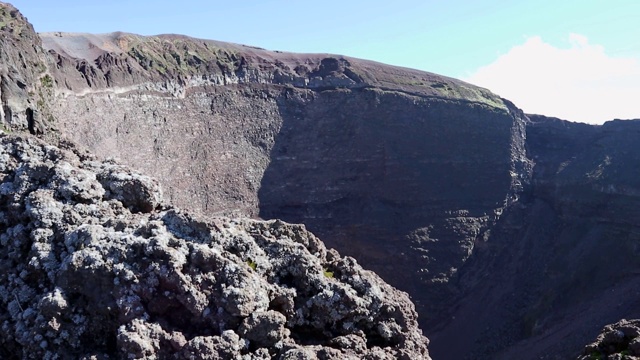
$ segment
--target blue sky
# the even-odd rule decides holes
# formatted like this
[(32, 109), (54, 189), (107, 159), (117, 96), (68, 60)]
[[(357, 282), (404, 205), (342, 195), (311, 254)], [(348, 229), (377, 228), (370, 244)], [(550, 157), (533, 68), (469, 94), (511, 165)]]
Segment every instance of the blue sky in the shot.
[[(633, 104), (604, 101), (600, 106), (601, 112), (585, 109), (580, 114), (577, 109), (595, 101), (584, 97), (569, 101), (559, 101), (557, 96), (574, 96), (585, 89), (585, 79), (562, 79), (563, 74), (574, 71), (571, 61), (583, 64), (586, 80), (590, 73), (605, 74), (620, 67), (620, 59), (625, 60), (627, 76), (617, 71), (612, 81), (607, 75), (595, 82), (612, 86), (621, 79), (626, 79), (619, 87), (623, 98), (630, 93), (640, 99), (640, 85), (633, 86), (628, 79), (640, 80), (640, 1), (623, 0), (597, 1), (588, 0), (576, 1), (549, 0), (527, 1), (472, 0), (452, 1), (439, 0), (353, 1), (343, 0), (303, 1), (267, 0), (223, 1), (175, 0), (135, 1), (113, 0), (100, 2), (69, 0), (44, 1), (14, 0), (13, 4), (29, 19), (38, 32), (59, 31), (101, 33), (115, 31), (124, 31), (147, 35), (173, 33), (258, 46), (272, 50), (333, 53), (374, 60), (390, 64), (420, 69), (466, 80), (487, 87), (502, 96), (512, 100), (527, 112), (534, 112), (588, 122), (601, 122), (608, 119), (640, 117)], [(544, 95), (545, 85), (551, 83), (559, 90), (551, 97)], [(597, 96), (598, 88), (587, 91), (591, 96)], [(580, 56), (590, 56), (598, 59), (581, 60)], [(609, 95), (617, 92), (601, 86)], [(530, 93), (522, 93), (522, 88), (533, 88)], [(562, 81), (574, 81), (573, 86), (565, 85)], [(555, 107), (543, 106), (555, 100)]]

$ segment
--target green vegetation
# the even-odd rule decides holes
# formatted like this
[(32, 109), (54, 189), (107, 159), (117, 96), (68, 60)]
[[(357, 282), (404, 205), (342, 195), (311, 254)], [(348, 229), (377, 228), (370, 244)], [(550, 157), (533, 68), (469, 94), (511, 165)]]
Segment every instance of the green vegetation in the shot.
[(132, 57), (146, 70), (151, 71), (155, 71), (163, 75), (193, 75), (201, 72), (201, 65), (210, 63), (215, 64), (233, 72), (239, 65), (239, 57), (232, 51), (219, 48), (205, 42), (199, 42), (192, 39), (187, 40), (181, 39), (171, 39), (159, 37), (153, 37), (141, 39), (132, 37), (126, 53)]
[(601, 360), (603, 355), (598, 352), (593, 352), (589, 355), (589, 359), (594, 360)]
[(589, 355), (589, 356), (591, 360), (599, 360), (604, 359), (603, 354), (602, 354), (599, 352), (594, 352)]
[(46, 88), (52, 88), (53, 86), (53, 80), (50, 75), (46, 74), (44, 76), (40, 78), (41, 85)]
[[(443, 79), (439, 77), (434, 78), (430, 75), (388, 74), (387, 76), (373, 80), (384, 85), (386, 83), (394, 85), (411, 86), (420, 89), (416, 92), (423, 92), (438, 97), (455, 100), (457, 99), (469, 101), (487, 105), (498, 109), (507, 110), (506, 106), (499, 96), (486, 89), (474, 86), (463, 82)], [(410, 89), (403, 89), (406, 91), (413, 91)]]
[(6, 134), (11, 134), (13, 132), (7, 125), (3, 125), (0, 127), (0, 131), (5, 133)]
[(257, 263), (251, 259), (248, 259), (246, 262), (249, 267), (253, 270), (255, 271), (257, 268)]
[(17, 20), (15, 13), (11, 14), (5, 6), (0, 5), (0, 30), (7, 30), (8, 27), (13, 33), (17, 34), (21, 34), (24, 24)]
[(334, 272), (327, 270), (329, 269), (324, 269), (323, 273), (325, 277), (330, 278), (334, 278)]
[(7, 9), (4, 7), (0, 5), (0, 28), (3, 28), (7, 25), (8, 21), (8, 16)]

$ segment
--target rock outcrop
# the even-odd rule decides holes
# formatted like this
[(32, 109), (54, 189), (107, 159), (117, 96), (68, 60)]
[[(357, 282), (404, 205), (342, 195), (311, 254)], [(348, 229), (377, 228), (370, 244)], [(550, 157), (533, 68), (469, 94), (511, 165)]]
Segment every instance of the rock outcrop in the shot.
[(616, 323), (605, 326), (601, 333), (594, 342), (586, 346), (582, 355), (578, 357), (578, 360), (602, 359), (621, 360), (626, 359), (631, 360), (640, 359), (640, 320), (628, 320), (624, 319)]
[(198, 217), (165, 204), (157, 182), (114, 162), (100, 162), (68, 145), (62, 150), (33, 138), (0, 135), (0, 309), (0, 355), (4, 358), (56, 359), (71, 358), (284, 359), (428, 359), (427, 342), (417, 325), (417, 315), (407, 295), (392, 288), (372, 272), (363, 270), (353, 258), (342, 257), (334, 250), (329, 250), (301, 225), (292, 225), (279, 221)]
[(41, 46), (41, 39), (35, 32), (32, 26), (17, 9), (9, 4), (0, 3), (0, 130), (26, 129), (32, 133), (43, 133), (51, 127), (53, 118), (48, 107), (53, 96), (54, 80), (48, 72), (46, 53)]
[[(531, 183), (516, 205), (509, 208), (493, 228), (489, 241), (477, 250), (460, 277), (461, 287), (467, 290), (437, 322), (441, 328), (427, 333), (432, 341), (431, 352), (435, 358), (446, 355), (455, 358), (491, 359), (538, 358), (550, 359), (575, 357), (580, 350), (604, 325), (626, 318), (640, 318), (640, 223), (640, 120), (612, 121), (600, 126), (581, 124), (530, 114), (527, 126), (527, 152), (535, 164)], [(458, 339), (462, 334), (466, 340), (462, 344)]]
[[(43, 44), (54, 58), (57, 102), (53, 109), (61, 132), (98, 154), (113, 156), (162, 180), (168, 198), (175, 204), (206, 213), (235, 214), (301, 223), (341, 252), (354, 257), (394, 285), (410, 292), (419, 306), (423, 322), (435, 316), (457, 290), (453, 284), (460, 269), (507, 206), (516, 201), (531, 172), (524, 146), (525, 117), (515, 106), (484, 89), (438, 75), (340, 56), (324, 54), (291, 54), (174, 35), (146, 37), (121, 33), (97, 35), (55, 33), (43, 34)], [(402, 272), (389, 264), (404, 263)]]

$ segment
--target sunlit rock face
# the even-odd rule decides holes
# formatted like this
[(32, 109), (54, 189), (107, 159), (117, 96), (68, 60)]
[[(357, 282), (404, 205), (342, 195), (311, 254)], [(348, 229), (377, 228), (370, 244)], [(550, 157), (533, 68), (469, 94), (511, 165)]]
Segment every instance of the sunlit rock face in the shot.
[[(100, 35), (55, 33), (36, 35), (29, 26), (15, 27), (25, 20), (14, 13), (12, 25), (3, 28), (3, 59), (14, 75), (2, 77), (2, 102), (13, 114), (4, 122), (10, 130), (34, 133), (56, 145), (70, 139), (95, 153), (100, 160), (115, 158), (158, 179), (164, 190), (163, 198), (194, 213), (284, 220), (303, 224), (331, 246), (411, 295), (431, 342), (430, 351), (437, 358), (512, 359), (527, 354), (534, 358), (552, 354), (559, 357), (576, 356), (605, 324), (640, 316), (637, 304), (638, 272), (638, 164), (637, 121), (612, 121), (600, 127), (523, 114), (516, 106), (486, 90), (434, 74), (330, 54), (293, 54), (176, 35), (144, 36), (122, 33)], [(282, 334), (279, 316), (270, 312), (248, 320), (238, 335), (253, 337), (250, 327), (263, 323), (274, 334)], [(139, 194), (134, 214), (156, 206), (152, 195)], [(360, 349), (363, 341), (348, 336), (333, 343)], [(234, 336), (192, 345), (214, 347), (219, 343), (237, 344)], [(19, 54), (25, 51), (35, 52), (22, 63)], [(119, 202), (134, 195), (123, 188)], [(42, 59), (43, 67), (28, 59)]]
[[(413, 293), (423, 312), (423, 321), (448, 300), (451, 281), (506, 207), (517, 199), (531, 171), (524, 149), (524, 116), (516, 107), (485, 90), (450, 78), (341, 56), (278, 53), (239, 45), (175, 36), (144, 37), (120, 33), (97, 35), (53, 33), (42, 35), (44, 45), (56, 59), (55, 76), (60, 100), (54, 108), (60, 131), (104, 157), (114, 156), (157, 177), (164, 184), (166, 196), (177, 205), (207, 213), (238, 214), (303, 223), (332, 246), (356, 258), (396, 286)], [(396, 271), (391, 264), (403, 263), (403, 271)]]
[(31, 138), (0, 135), (0, 301), (2, 305), (0, 354), (5, 358), (165, 358), (188, 359), (209, 357), (235, 359), (306, 358), (347, 359), (428, 359), (427, 342), (417, 324), (417, 315), (408, 295), (391, 287), (372, 272), (363, 270), (353, 258), (340, 256), (335, 250), (327, 250), (323, 243), (301, 225), (291, 225), (278, 220), (264, 221), (196, 216), (167, 205), (157, 181), (114, 162), (102, 162), (68, 145), (65, 150)]
[(10, 4), (0, 3), (0, 130), (23, 129), (34, 134), (41, 134), (50, 128), (52, 117), (48, 105), (52, 98), (55, 85), (53, 79), (48, 70), (46, 53), (41, 46), (41, 39), (35, 32), (33, 27), (19, 11)]

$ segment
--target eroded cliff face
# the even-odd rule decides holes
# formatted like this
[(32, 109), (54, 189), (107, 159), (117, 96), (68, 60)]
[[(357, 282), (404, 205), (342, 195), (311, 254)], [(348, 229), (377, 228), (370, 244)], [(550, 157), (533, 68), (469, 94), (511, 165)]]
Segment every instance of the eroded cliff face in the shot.
[[(576, 356), (604, 324), (640, 316), (638, 267), (639, 167), (637, 122), (612, 122), (597, 127), (522, 113), (517, 107), (483, 89), (438, 75), (329, 54), (288, 54), (239, 45), (168, 35), (149, 37), (120, 33), (96, 35), (55, 33), (42, 35), (43, 52), (32, 29), (20, 36), (35, 39), (33, 60), (44, 53), (45, 71), (20, 72), (33, 67), (9, 47), (27, 44), (13, 38), (20, 31), (11, 30), (3, 40), (3, 58), (16, 69), (8, 84), (16, 84), (17, 75), (30, 79), (25, 89), (37, 89), (50, 73), (50, 88), (40, 102), (55, 118), (56, 131), (92, 150), (102, 159), (115, 157), (158, 178), (169, 201), (198, 213), (274, 218), (303, 223), (329, 245), (354, 258), (412, 296), (433, 344), (429, 346), (436, 358), (547, 358)], [(13, 97), (25, 104), (38, 104), (24, 88)], [(11, 128), (30, 130), (28, 121), (14, 120)], [(58, 133), (45, 130), (44, 137), (59, 143)], [(361, 339), (339, 340), (345, 346), (359, 346)], [(206, 346), (237, 341), (228, 336)], [(26, 114), (26, 105), (10, 105), (21, 112)]]
[[(354, 257), (396, 286), (411, 292), (419, 306), (424, 321), (446, 304), (456, 290), (452, 280), (505, 208), (516, 200), (531, 172), (524, 148), (524, 116), (515, 106), (483, 89), (437, 75), (339, 56), (277, 53), (249, 47), (171, 35), (148, 37), (119, 33), (100, 35), (43, 33), (43, 44), (56, 59), (53, 71), (59, 100), (53, 108), (61, 132), (105, 157), (114, 156), (161, 179), (172, 202), (200, 212), (238, 214), (303, 223), (330, 245)], [(392, 264), (403, 264), (401, 272)]]
[(522, 142), (514, 142), (514, 138), (521, 139), (524, 125), (514, 108), (502, 109), (476, 103), (463, 103), (449, 99), (427, 98), (372, 88), (357, 91), (335, 90), (322, 92), (311, 98), (290, 97), (283, 105), (284, 122), (271, 154), (271, 162), (264, 175), (259, 193), (261, 217), (277, 217), (306, 224), (311, 230), (324, 235), (330, 245), (355, 256), (391, 282), (411, 292), (422, 307), (423, 320), (428, 320), (453, 290), (450, 283), (467, 259), (506, 206), (515, 200), (528, 171)]
[(46, 63), (46, 56), (41, 46), (41, 40), (34, 30), (32, 26), (17, 9), (9, 4), (0, 3), (0, 129), (7, 131), (14, 129), (25, 129), (32, 133), (43, 133), (51, 127), (52, 117), (48, 108), (53, 94), (53, 78), (49, 75)]
[[(439, 328), (429, 332), (434, 357), (487, 359), (540, 358), (551, 359), (576, 357), (585, 343), (594, 338), (605, 324), (617, 322), (621, 318), (640, 318), (640, 271), (640, 227), (638, 221), (640, 217), (640, 179), (638, 171), (640, 162), (640, 120), (612, 121), (600, 126), (581, 124), (530, 114), (527, 126), (527, 152), (535, 163), (531, 185), (515, 206), (509, 208), (493, 228), (490, 240), (477, 250), (460, 277), (461, 286), (468, 292), (458, 299), (452, 307), (456, 311), (443, 313)], [(466, 341), (458, 342), (459, 336), (464, 336)]]
[(213, 87), (207, 90), (199, 90), (182, 99), (162, 94), (98, 94), (79, 97), (72, 95), (57, 103), (53, 110), (59, 119), (58, 124), (67, 135), (104, 157), (117, 157), (134, 166), (157, 176), (166, 186), (166, 197), (174, 203), (205, 213), (241, 214), (247, 216), (257, 216), (259, 206), (257, 194), (263, 174), (270, 161), (269, 153), (282, 122), (276, 101), (280, 93), (270, 88), (253, 88), (235, 85), (230, 87)]

